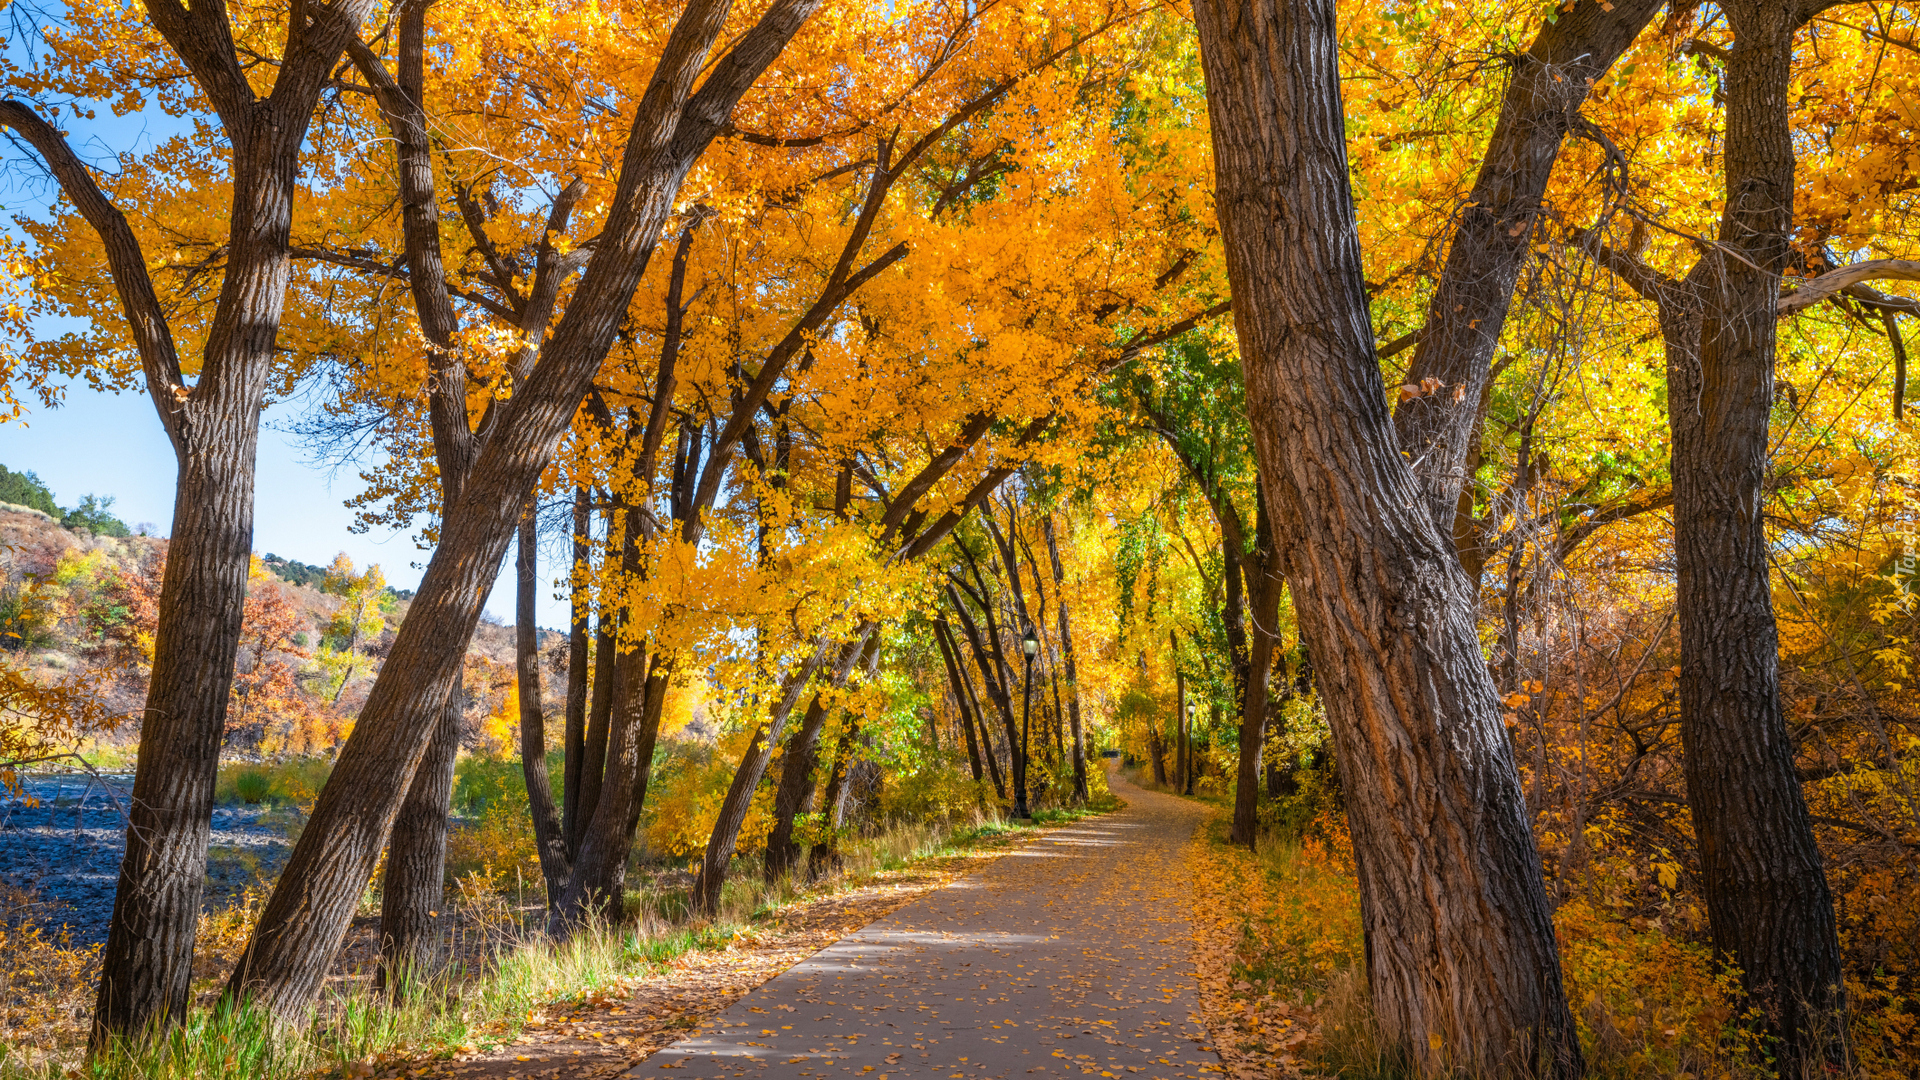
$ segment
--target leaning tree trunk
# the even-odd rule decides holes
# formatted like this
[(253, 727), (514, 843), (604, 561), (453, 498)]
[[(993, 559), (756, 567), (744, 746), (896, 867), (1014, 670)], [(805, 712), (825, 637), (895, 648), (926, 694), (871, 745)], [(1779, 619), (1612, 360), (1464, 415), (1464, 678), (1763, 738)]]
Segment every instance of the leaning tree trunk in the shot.
[(815, 693), (800, 724), (788, 738), (782, 753), (782, 770), (773, 805), (774, 822), (768, 836), (762, 871), (765, 880), (771, 884), (796, 865), (802, 853), (799, 844), (792, 838), (796, 820), (814, 794), (813, 774), (817, 764), (817, 741), (827, 718), (827, 711), (820, 695)]
[[(701, 871), (695, 885), (693, 901), (694, 911), (709, 917), (717, 912), (725, 877), (735, 851), (739, 831), (745, 821), (753, 795), (765, 773), (773, 746), (778, 742), (793, 708), (816, 672), (826, 661), (834, 649), (832, 641), (825, 636), (817, 640), (812, 654), (784, 678), (780, 695), (773, 701), (766, 721), (755, 731), (730, 784), (704, 852)], [(863, 623), (854, 640), (842, 646), (832, 681), (836, 686), (843, 682), (874, 626)]]
[(441, 542), (358, 720), (228, 983), (228, 996), (248, 999), (281, 1017), (294, 1017), (310, 1003), (331, 964), (431, 736), (433, 722), (449, 696), (464, 650), (515, 530), (522, 500), (551, 460), (615, 339), (686, 172), (727, 121), (737, 101), (809, 17), (818, 0), (778, 0), (713, 64), (712, 49), (730, 9), (725, 0), (692, 0), (679, 16), (636, 109), (608, 214), (591, 259), (562, 316), (541, 345), (534, 373), (506, 402), (457, 500), (443, 516)]
[(808, 877), (816, 881), (840, 864), (839, 836), (844, 824), (851, 758), (856, 748), (860, 726), (857, 715), (848, 715), (846, 726), (837, 743), (828, 783), (823, 795), (822, 812), (825, 818), (822, 834), (808, 851)]
[(441, 942), (441, 919), (450, 806), (465, 695), (456, 684), (393, 827), (383, 879), (379, 962), (374, 987), (398, 998), (432, 974), (438, 962)]
[(1685, 771), (1713, 943), (1737, 963), (1748, 995), (1777, 1044), (1779, 1075), (1797, 1077), (1844, 1071), (1848, 1067), (1847, 1007), (1831, 897), (1796, 768), (1779, 692), (1778, 649), (1764, 516), (1776, 342), (1776, 296), (1790, 250), (1794, 180), (1790, 92), (1793, 38), (1800, 21), (1780, 5), (1737, 0), (1725, 5), (1738, 39), (1726, 66), (1726, 203), (1717, 248), (1708, 250), (1685, 284), (1702, 309), (1697, 353), (1669, 347), (1680, 662), (1679, 699)]
[(670, 659), (635, 650), (624, 652), (617, 665), (619, 684), (615, 689), (604, 782), (564, 888), (556, 902), (549, 905), (549, 932), (562, 936), (596, 919), (612, 922), (623, 917), (625, 873), (646, 791), (671, 669)]
[(1195, 0), (1195, 15), (1208, 91), (1218, 185), (1217, 197), (1259, 471), (1301, 622), (1323, 677), (1359, 871), (1372, 1006), (1387, 1048), (1425, 1073), (1572, 1078), (1583, 1072), (1577, 1035), (1563, 992), (1549, 907), (1513, 757), (1475, 631), (1475, 595), (1398, 449), (1375, 355), (1345, 152), (1333, 0)]
[[(793, 838), (795, 819), (814, 794), (814, 776), (818, 763), (818, 741), (828, 715), (820, 696), (816, 693), (800, 725), (788, 739), (783, 754), (782, 773), (774, 803), (774, 823), (768, 839), (763, 873), (766, 881), (771, 882), (796, 866), (802, 851)], [(861, 639), (868, 662), (877, 657), (880, 640), (878, 633), (868, 628)], [(836, 666), (832, 679), (833, 688), (839, 689), (853, 669), (845, 665), (844, 661)], [(853, 653), (857, 666), (861, 653), (856, 648)]]
[[(1583, 124), (1579, 110), (1591, 90), (1664, 5), (1666, 0), (1583, 0), (1559, 6), (1554, 18), (1544, 21), (1529, 49), (1502, 57), (1509, 68), (1500, 114), (1472, 188), (1460, 208), (1441, 277), (1433, 295), (1405, 382), (1436, 378), (1448, 391), (1408, 398), (1394, 416), (1401, 448), (1411, 453), (1417, 480), (1439, 530), (1450, 536), (1458, 519), (1470, 521), (1472, 448), (1483, 424), (1482, 410), (1493, 358), (1521, 271), (1534, 252), (1536, 223), (1547, 212), (1544, 198), (1563, 140)], [(1453, 537), (1463, 550), (1473, 544), (1470, 533)], [(1470, 513), (1459, 513), (1462, 499)]]

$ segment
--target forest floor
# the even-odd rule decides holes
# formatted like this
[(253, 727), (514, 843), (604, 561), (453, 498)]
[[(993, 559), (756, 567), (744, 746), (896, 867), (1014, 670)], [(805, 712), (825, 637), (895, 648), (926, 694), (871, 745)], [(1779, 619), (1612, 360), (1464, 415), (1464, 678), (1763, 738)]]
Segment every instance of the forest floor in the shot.
[(671, 1080), (721, 1077), (989, 1077), (1090, 1075), (1165, 1078), (1214, 1076), (1223, 1070), (1196, 1012), (1183, 851), (1209, 810), (1188, 800), (1141, 790), (1114, 776), (1128, 809), (1035, 834), (1014, 845), (919, 862), (846, 891), (793, 905), (723, 951), (688, 953), (626, 995), (533, 1017), (513, 1044), (448, 1062), (388, 1063), (381, 1072), (494, 1080), (642, 1076)]

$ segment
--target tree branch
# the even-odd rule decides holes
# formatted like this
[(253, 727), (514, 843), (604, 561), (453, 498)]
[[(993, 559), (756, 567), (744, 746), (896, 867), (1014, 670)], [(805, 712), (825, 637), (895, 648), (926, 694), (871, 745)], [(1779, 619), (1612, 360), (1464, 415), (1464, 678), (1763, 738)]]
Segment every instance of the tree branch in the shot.
[(0, 99), (0, 127), (11, 127), (37, 151), (50, 174), (101, 238), (107, 261), (142, 364), (148, 392), (177, 454), (187, 453), (181, 415), (188, 394), (175, 343), (152, 282), (142, 248), (123, 214), (113, 205), (60, 132), (21, 99)]
[(1785, 317), (1869, 280), (1897, 280), (1920, 281), (1920, 260), (1879, 259), (1859, 262), (1824, 273), (1804, 283), (1798, 288), (1783, 292), (1778, 299), (1776, 311), (1780, 317)]

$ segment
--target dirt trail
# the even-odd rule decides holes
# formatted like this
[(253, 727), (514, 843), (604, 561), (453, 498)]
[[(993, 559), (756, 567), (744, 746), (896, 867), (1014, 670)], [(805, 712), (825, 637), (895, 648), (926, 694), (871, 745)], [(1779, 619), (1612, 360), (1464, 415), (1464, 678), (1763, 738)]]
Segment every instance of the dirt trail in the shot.
[(815, 953), (702, 1023), (698, 1031), (649, 1057), (626, 1075), (673, 1080), (748, 1076), (822, 1078), (1081, 1076), (1189, 1078), (1220, 1074), (1221, 1064), (1196, 1016), (1182, 856), (1184, 845), (1208, 812), (1198, 804), (1136, 788), (1115, 775), (1112, 784), (1129, 809), (1054, 831)]

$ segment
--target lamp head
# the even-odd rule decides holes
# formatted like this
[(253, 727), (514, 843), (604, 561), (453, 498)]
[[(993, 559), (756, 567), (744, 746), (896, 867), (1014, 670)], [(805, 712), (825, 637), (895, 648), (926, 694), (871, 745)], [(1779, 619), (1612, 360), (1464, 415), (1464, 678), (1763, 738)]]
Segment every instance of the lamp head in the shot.
[(1037, 654), (1039, 642), (1033, 629), (1029, 626), (1026, 630), (1023, 640), (1023, 650), (1026, 656), (1033, 657)]

